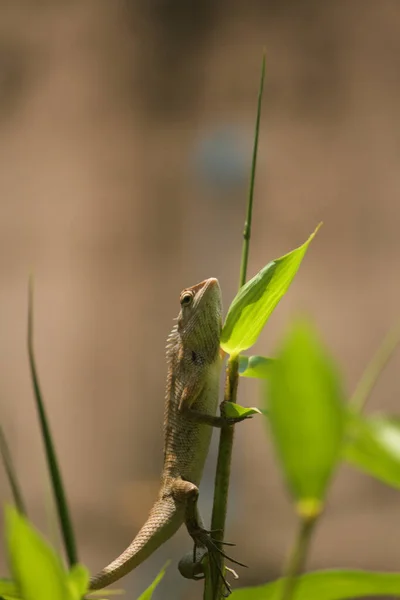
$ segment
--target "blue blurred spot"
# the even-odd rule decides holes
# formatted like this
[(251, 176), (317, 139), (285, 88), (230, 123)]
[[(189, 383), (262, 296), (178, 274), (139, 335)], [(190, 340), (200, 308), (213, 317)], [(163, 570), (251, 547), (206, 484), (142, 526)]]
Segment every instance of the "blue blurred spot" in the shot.
[(194, 168), (196, 177), (200, 179), (201, 183), (211, 187), (221, 188), (225, 191), (230, 189), (247, 185), (251, 161), (251, 146), (247, 135), (235, 126), (227, 125), (207, 132), (196, 142), (194, 150)]

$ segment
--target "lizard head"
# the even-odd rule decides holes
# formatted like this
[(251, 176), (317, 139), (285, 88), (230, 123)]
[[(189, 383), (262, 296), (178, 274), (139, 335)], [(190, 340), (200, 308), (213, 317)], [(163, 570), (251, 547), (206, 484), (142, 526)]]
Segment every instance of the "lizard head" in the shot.
[(204, 360), (212, 362), (218, 356), (222, 321), (222, 298), (218, 280), (214, 278), (210, 278), (192, 287), (187, 288), (182, 291), (180, 297), (181, 310), (178, 317), (178, 329), (184, 346), (194, 352), (198, 352)]

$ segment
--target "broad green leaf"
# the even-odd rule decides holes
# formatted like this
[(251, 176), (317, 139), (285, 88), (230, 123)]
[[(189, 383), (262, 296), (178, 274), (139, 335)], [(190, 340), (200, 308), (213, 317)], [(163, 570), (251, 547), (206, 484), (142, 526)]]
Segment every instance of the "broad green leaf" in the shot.
[(324, 497), (328, 483), (339, 458), (343, 437), (345, 421), (345, 413), (341, 388), (336, 369), (331, 361), (313, 329), (306, 322), (298, 322), (293, 325), (273, 366), (267, 384), (266, 407), (269, 411), (269, 421), (273, 439), (290, 491), (297, 503), (300, 512), (317, 509)]
[[(339, 600), (361, 598), (373, 596), (400, 597), (400, 574), (396, 573), (374, 572), (355, 570), (328, 570), (307, 573), (299, 577), (299, 582), (292, 600)], [(230, 597), (233, 600), (280, 600), (282, 588), (283, 578), (265, 585), (250, 588), (245, 588), (234, 591)]]
[(87, 568), (80, 564), (75, 564), (70, 570), (68, 574), (68, 583), (71, 594), (71, 598), (75, 598), (76, 600), (80, 600), (83, 596), (88, 590), (89, 580), (90, 579), (89, 572)]
[(170, 563), (170, 561), (168, 561), (163, 567), (156, 577), (152, 583), (141, 595), (138, 599), (139, 600), (151, 600), (154, 591), (164, 576), (167, 568)]
[(270, 368), (272, 364), (274, 359), (261, 356), (252, 356), (248, 357), (240, 354), (239, 359), (239, 375), (243, 377), (255, 378), (268, 379), (270, 372)]
[(58, 556), (31, 524), (12, 507), (6, 507), (6, 514), (5, 527), (7, 547), (12, 575), (24, 600), (70, 600), (72, 597), (68, 589), (67, 574)]
[(244, 407), (232, 402), (225, 402), (224, 405), (224, 413), (226, 417), (231, 418), (243, 417), (250, 416), (256, 414), (263, 414), (258, 408), (254, 407)]
[(350, 418), (350, 424), (348, 430), (348, 438), (343, 450), (344, 458), (355, 467), (391, 486), (400, 489), (400, 426), (399, 422), (389, 417), (379, 415), (366, 417), (355, 415)]
[(19, 599), (21, 596), (15, 583), (9, 579), (0, 579), (0, 597), (6, 598)]
[(309, 245), (319, 229), (320, 225), (302, 246), (268, 264), (241, 288), (230, 306), (221, 335), (221, 347), (227, 353), (235, 356), (252, 346), (257, 340), (265, 324), (278, 303), (286, 292), (296, 273), (301, 263)]

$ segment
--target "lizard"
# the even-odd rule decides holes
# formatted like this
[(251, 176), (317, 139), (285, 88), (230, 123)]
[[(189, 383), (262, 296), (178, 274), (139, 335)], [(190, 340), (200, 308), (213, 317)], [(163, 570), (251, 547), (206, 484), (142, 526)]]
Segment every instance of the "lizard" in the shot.
[[(216, 416), (219, 393), (219, 383), (223, 354), (219, 344), (222, 325), (222, 300), (220, 287), (217, 278), (209, 278), (191, 287), (185, 288), (180, 295), (180, 311), (175, 324), (167, 340), (166, 358), (168, 367), (165, 401), (164, 422), (164, 459), (159, 493), (146, 522), (124, 552), (90, 580), (89, 590), (97, 590), (114, 583), (137, 567), (174, 534), (185, 522), (188, 532), (194, 541), (193, 564), (199, 554), (218, 552), (228, 558), (212, 539), (211, 533), (205, 530), (197, 507), (200, 482), (211, 439), (212, 427), (230, 426), (244, 418), (226, 418), (221, 403), (221, 416)], [(229, 586), (220, 572), (222, 577), (229, 594)], [(192, 573), (199, 572), (195, 567)]]

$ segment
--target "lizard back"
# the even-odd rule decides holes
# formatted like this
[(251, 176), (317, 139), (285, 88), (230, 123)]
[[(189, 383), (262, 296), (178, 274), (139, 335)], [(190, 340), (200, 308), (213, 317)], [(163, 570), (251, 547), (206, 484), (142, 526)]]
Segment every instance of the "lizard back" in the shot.
[(217, 410), (219, 393), (221, 362), (219, 351), (219, 331), (215, 331), (217, 343), (208, 346), (204, 345), (204, 350), (200, 352), (199, 345), (193, 350), (193, 344), (185, 340), (184, 331), (182, 335), (177, 324), (173, 329), (169, 337), (169, 347), (167, 351), (167, 361), (169, 365), (166, 392), (166, 400), (164, 420), (164, 464), (163, 473), (165, 478), (173, 478), (178, 476), (197, 485), (200, 483), (212, 435), (212, 429), (210, 425), (194, 422), (188, 419), (184, 412), (179, 410), (180, 399), (186, 387), (190, 386), (196, 388), (196, 396), (191, 404), (191, 408), (204, 414), (214, 416)]

